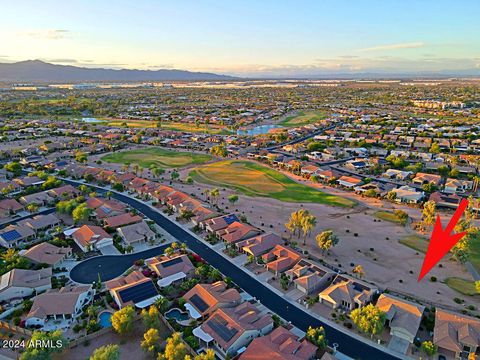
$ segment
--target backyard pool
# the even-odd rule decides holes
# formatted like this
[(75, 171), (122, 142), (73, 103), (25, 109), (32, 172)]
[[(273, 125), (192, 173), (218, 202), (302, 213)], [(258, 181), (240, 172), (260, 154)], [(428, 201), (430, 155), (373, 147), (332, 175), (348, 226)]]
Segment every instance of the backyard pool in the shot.
[(187, 321), (190, 319), (188, 313), (184, 312), (177, 308), (175, 308), (165, 313), (165, 317), (168, 319), (174, 319), (178, 321), (176, 322)]
[(106, 312), (102, 312), (99, 316), (99, 324), (103, 327), (111, 327), (112, 325), (111, 319), (112, 313), (110, 312), (104, 311)]

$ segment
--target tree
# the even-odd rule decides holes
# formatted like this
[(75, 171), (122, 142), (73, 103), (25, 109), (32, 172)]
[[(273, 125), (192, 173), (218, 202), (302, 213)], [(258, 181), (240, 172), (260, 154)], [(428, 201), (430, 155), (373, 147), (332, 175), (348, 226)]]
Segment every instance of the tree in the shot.
[(426, 201), (424, 205), (422, 212), (422, 221), (425, 227), (429, 227), (433, 225), (435, 222), (436, 216), (435, 218), (436, 207), (436, 203), (432, 201)]
[(159, 354), (157, 358), (159, 360), (183, 360), (188, 353), (187, 349), (181, 338), (181, 334), (178, 332), (174, 332), (172, 336), (167, 339), (166, 344), (165, 350), (163, 354)]
[(386, 196), (387, 200), (391, 201), (395, 201), (397, 197), (397, 196), (396, 192), (393, 191), (389, 191)]
[(20, 357), (21, 360), (47, 360), (51, 359), (51, 353), (58, 353), (62, 352), (67, 344), (67, 342), (63, 335), (61, 330), (57, 330), (52, 332), (34, 331), (31, 337), (31, 344), (40, 343), (49, 343), (53, 346), (30, 346), (26, 347), (26, 350)]
[(339, 240), (337, 236), (333, 234), (333, 231), (329, 230), (328, 231), (324, 231), (317, 235), (316, 238), (317, 244), (322, 251), (324, 253), (330, 250), (330, 249), (338, 244)]
[(215, 189), (210, 190), (210, 195), (215, 204), (218, 202), (218, 199), (220, 195), (220, 192), (218, 188), (213, 188)]
[(301, 222), (301, 226), (303, 233), (304, 238), (303, 245), (306, 245), (306, 238), (307, 236), (315, 226), (316, 224), (316, 217), (313, 215), (309, 214), (308, 210), (304, 210), (306, 211), (302, 214)]
[(160, 314), (158, 308), (155, 306), (149, 306), (148, 310), (144, 308), (141, 312), (141, 314), (145, 327), (148, 328), (160, 329), (161, 325)]
[(476, 292), (480, 294), (480, 279), (479, 281), (475, 281), (475, 286)]
[(307, 340), (318, 347), (319, 347), (320, 351), (325, 349), (327, 345), (327, 341), (324, 328), (321, 326), (317, 328), (314, 328), (310, 326), (307, 331), (306, 336)]
[(287, 290), (289, 286), (290, 281), (288, 277), (285, 273), (282, 273), (280, 279), (280, 284), (283, 290)]
[(162, 297), (157, 298), (155, 301), (155, 305), (160, 312), (160, 313), (164, 313), (168, 308), (169, 307), (169, 303), (168, 299), (162, 296)]
[(373, 336), (379, 334), (383, 328), (385, 320), (385, 313), (378, 308), (372, 304), (359, 308), (353, 309), (350, 315), (353, 322), (357, 327), (361, 331), (366, 334)]
[(301, 209), (299, 210), (291, 213), (289, 220), (285, 225), (285, 226), (294, 236), (298, 229), (298, 236), (299, 238), (301, 234), (301, 230), (303, 229), (304, 222), (305, 222), (309, 223), (304, 225), (307, 226), (311, 226), (311, 223), (315, 221), (312, 219), (306, 220), (310, 215), (308, 211), (309, 210)]
[(120, 349), (118, 345), (114, 344), (108, 344), (110, 345), (105, 345), (98, 348), (94, 351), (90, 358), (90, 360), (116, 360), (120, 359)]
[(440, 148), (438, 143), (437, 142), (433, 142), (430, 148), (430, 152), (435, 154), (440, 153)]
[(75, 223), (83, 222), (87, 220), (88, 220), (91, 215), (92, 211), (90, 208), (88, 208), (86, 203), (83, 203), (79, 205), (72, 211), (72, 217)]
[(133, 322), (135, 314), (135, 310), (133, 306), (129, 305), (117, 311), (112, 315), (111, 320), (113, 329), (119, 334), (121, 335), (130, 334), (133, 329)]
[(433, 356), (437, 351), (437, 346), (431, 341), (424, 341), (421, 345), (421, 349), (426, 353), (428, 357)]
[(31, 203), (27, 205), (26, 209), (31, 213), (37, 212), (39, 208), (39, 205), (35, 203)]
[(226, 157), (228, 154), (226, 147), (224, 143), (214, 146), (210, 149), (210, 153), (213, 155), (221, 157)]
[(156, 328), (151, 328), (145, 332), (143, 336), (145, 338), (144, 339), (141, 343), (141, 347), (146, 351), (154, 354), (158, 352), (160, 347), (161, 342), (161, 338), (159, 332)]
[(75, 154), (75, 160), (78, 162), (82, 163), (86, 163), (87, 161), (87, 156), (85, 152), (81, 151), (76, 151)]
[(157, 167), (153, 167), (151, 170), (152, 173), (154, 177), (158, 178), (159, 177), (165, 173), (165, 170), (161, 168)]
[(233, 205), (237, 202), (239, 198), (238, 196), (239, 195), (233, 194), (229, 196), (228, 197), (228, 201)]
[(212, 349), (207, 349), (206, 352), (195, 356), (194, 359), (195, 360), (216, 360), (215, 353)]
[(357, 267), (356, 265), (352, 271), (355, 275), (356, 273), (359, 278), (363, 278), (365, 274), (364, 270), (362, 266), (363, 265), (357, 265)]
[(180, 175), (177, 171), (173, 171), (171, 174), (171, 178), (172, 180), (176, 180), (178, 179)]
[(12, 162), (8, 163), (4, 166), (5, 170), (10, 172), (13, 173), (14, 176), (18, 176), (21, 174), (22, 170), (22, 166), (17, 162)]

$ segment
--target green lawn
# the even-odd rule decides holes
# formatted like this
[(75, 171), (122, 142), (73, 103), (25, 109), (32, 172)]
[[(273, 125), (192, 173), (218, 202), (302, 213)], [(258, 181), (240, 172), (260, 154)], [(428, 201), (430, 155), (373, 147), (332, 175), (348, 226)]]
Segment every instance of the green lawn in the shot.
[(212, 159), (212, 156), (205, 154), (200, 154), (185, 152), (174, 151), (156, 147), (151, 147), (149, 148), (141, 149), (111, 153), (102, 157), (102, 160), (111, 163), (132, 164), (137, 164), (143, 168), (149, 168), (153, 166), (161, 168), (178, 168), (192, 164), (202, 164)]
[(400, 219), (395, 213), (387, 211), (385, 211), (379, 210), (381, 211), (376, 211), (373, 215), (377, 218), (386, 221), (393, 222), (399, 224), (404, 224), (405, 222)]
[(400, 243), (413, 249), (424, 253), (426, 252), (429, 244), (429, 240), (423, 237), (416, 235), (409, 235), (399, 240)]
[(452, 278), (447, 278), (445, 281), (446, 285), (455, 290), (465, 295), (467, 295), (472, 296), (477, 294), (474, 281), (465, 280), (465, 279), (454, 277), (450, 277)]
[(294, 127), (301, 126), (313, 123), (315, 123), (328, 117), (328, 112), (320, 110), (314, 111), (308, 111), (304, 112), (299, 110), (296, 115), (290, 116), (286, 118), (282, 121), (277, 124), (288, 127)]
[[(219, 134), (224, 135), (232, 133), (226, 127), (222, 127), (217, 125), (209, 125), (207, 129), (204, 124), (200, 124), (198, 128), (193, 124), (189, 123), (171, 122), (162, 122), (161, 129), (167, 130), (188, 132), (193, 133), (198, 133)], [(126, 123), (128, 127), (139, 128), (157, 128), (157, 122), (149, 120), (120, 120), (116, 119), (108, 122), (108, 126), (122, 127)]]
[(327, 194), (318, 190), (296, 182), (285, 175), (277, 171), (262, 165), (247, 161), (240, 161), (230, 160), (205, 165), (194, 169), (190, 174), (195, 181), (223, 187), (227, 187), (235, 189), (249, 196), (269, 197), (283, 201), (290, 202), (308, 202), (319, 203), (343, 207), (354, 207), (356, 203), (348, 199), (341, 197)]

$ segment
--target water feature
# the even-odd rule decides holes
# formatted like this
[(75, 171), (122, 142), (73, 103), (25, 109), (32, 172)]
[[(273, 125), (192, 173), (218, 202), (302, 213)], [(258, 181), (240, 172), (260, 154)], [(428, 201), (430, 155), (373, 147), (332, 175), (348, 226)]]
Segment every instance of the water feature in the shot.
[(188, 313), (184, 312), (177, 308), (175, 308), (165, 313), (165, 317), (168, 319), (174, 319), (178, 322), (182, 321), (186, 321), (190, 319)]
[(99, 321), (98, 321), (101, 326), (105, 328), (106, 327), (111, 327), (112, 325), (111, 319), (112, 313), (107, 311), (103, 312), (99, 315)]
[(80, 119), (82, 120), (80, 121), (87, 123), (100, 123), (104, 121), (101, 120), (96, 118), (90, 117), (84, 117)]
[(237, 130), (237, 135), (248, 135), (252, 136), (257, 135), (264, 134), (268, 133), (271, 129), (282, 128), (283, 128), (283, 126), (274, 124), (269, 124), (271, 125), (260, 125), (250, 129), (244, 130)]

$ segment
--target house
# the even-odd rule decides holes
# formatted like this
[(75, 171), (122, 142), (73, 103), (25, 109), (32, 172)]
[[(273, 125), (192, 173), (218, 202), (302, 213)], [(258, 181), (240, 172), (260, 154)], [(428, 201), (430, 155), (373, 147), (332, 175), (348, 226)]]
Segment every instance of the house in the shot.
[(364, 169), (368, 167), (368, 162), (363, 160), (350, 160), (352, 161), (348, 161), (345, 165), (346, 168), (353, 170), (360, 170)]
[(308, 295), (315, 293), (323, 289), (332, 282), (337, 274), (331, 269), (318, 265), (312, 264), (305, 260), (302, 260), (291, 269), (286, 271), (286, 274), (289, 279), (294, 282), (296, 290), (297, 289), (306, 295)]
[(24, 210), (24, 206), (18, 202), (14, 199), (4, 199), (0, 201), (0, 217), (8, 217), (11, 215), (16, 214), (19, 212)]
[(467, 359), (471, 353), (475, 354), (480, 344), (480, 320), (478, 319), (446, 311), (437, 307), (435, 314), (435, 323), (433, 340), (434, 344), (438, 346), (438, 353), (451, 358), (460, 359)]
[(22, 226), (24, 225), (29, 227), (37, 234), (38, 232), (47, 230), (59, 226), (61, 223), (60, 219), (53, 213), (43, 215), (37, 215), (30, 218), (24, 219), (17, 222), (17, 225)]
[(81, 193), (78, 189), (71, 185), (65, 185), (60, 187), (48, 190), (47, 193), (54, 198), (58, 200), (61, 200), (72, 199), (80, 195)]
[(170, 257), (165, 256), (155, 257), (147, 260), (146, 263), (150, 269), (156, 273), (161, 279), (157, 282), (160, 287), (165, 287), (181, 281), (189, 276), (193, 275), (195, 268), (187, 255), (177, 255)]
[(343, 175), (345, 176), (341, 176), (337, 181), (338, 184), (345, 187), (350, 188), (352, 188), (361, 184), (362, 183), (362, 179), (355, 177), (351, 176), (347, 176)]
[(106, 287), (120, 309), (128, 305), (132, 305), (138, 308), (144, 308), (149, 306), (154, 303), (157, 299), (161, 297), (152, 280), (144, 275), (139, 271), (134, 271), (125, 276), (116, 278), (105, 283)]
[(86, 201), (87, 207), (94, 211), (92, 216), (98, 219), (104, 219), (108, 217), (112, 217), (113, 216), (122, 214), (126, 212), (127, 206), (120, 202), (114, 200), (98, 198), (96, 197), (91, 197)]
[(439, 175), (424, 173), (418, 172), (414, 178), (413, 177), (412, 183), (419, 185), (432, 184), (438, 187), (440, 184), (441, 180), (441, 176)]
[(205, 318), (214, 312), (218, 308), (234, 307), (238, 305), (242, 302), (241, 296), (237, 290), (233, 288), (228, 288), (226, 283), (222, 281), (218, 281), (212, 284), (197, 284), (182, 297), (186, 300), (185, 307), (193, 319)]
[(239, 241), (247, 239), (260, 234), (262, 231), (250, 225), (237, 221), (236, 221), (227, 225), (227, 227), (216, 232), (216, 236), (220, 238), (224, 242), (228, 244), (233, 244)]
[(469, 191), (473, 189), (473, 181), (448, 178), (445, 183), (444, 192), (449, 194), (464, 193)]
[(143, 219), (142, 217), (137, 215), (133, 215), (130, 213), (124, 213), (117, 215), (113, 216), (103, 219), (104, 225), (107, 228), (116, 228), (124, 226), (141, 222)]
[(269, 333), (273, 328), (273, 321), (271, 315), (261, 312), (258, 307), (249, 302), (245, 302), (234, 308), (219, 308), (201, 325), (193, 330), (193, 334), (202, 346), (211, 347), (223, 358), (235, 356), (239, 350), (248, 345), (252, 339)]
[(262, 256), (262, 260), (266, 263), (266, 268), (277, 276), (282, 273), (286, 271), (295, 265), (301, 258), (300, 254), (294, 250), (283, 245), (276, 245), (272, 250)]
[(276, 234), (272, 233), (268, 233), (264, 234), (261, 234), (251, 238), (237, 242), (235, 245), (239, 251), (255, 257), (256, 258), (266, 253), (272, 249), (277, 245), (283, 244), (284, 242), (282, 238)]
[(424, 192), (422, 191), (418, 191), (414, 188), (407, 185), (405, 185), (398, 188), (399, 189), (395, 189), (391, 190), (396, 194), (396, 199), (394, 199), (398, 202), (411, 203), (418, 203), (422, 200), (424, 196)]
[(73, 286), (65, 286), (60, 289), (49, 289), (46, 292), (36, 296), (33, 300), (33, 304), (29, 312), (25, 318), (25, 324), (27, 327), (34, 326), (45, 326), (52, 322), (52, 326), (61, 326), (62, 323), (68, 326), (72, 324), (75, 319), (82, 313), (82, 309), (93, 300), (95, 292), (91, 285)]
[(49, 196), (47, 192), (43, 191), (44, 192), (32, 193), (34, 194), (25, 195), (19, 198), (19, 202), (24, 205), (26, 206), (30, 204), (35, 204), (39, 206), (44, 206), (52, 204), (55, 200), (50, 196)]
[(71, 234), (73, 239), (83, 252), (91, 251), (94, 249), (98, 250), (103, 247), (113, 245), (113, 238), (100, 227), (98, 226), (87, 225), (83, 225)]
[(395, 343), (396, 349), (400, 346), (405, 354), (410, 344), (413, 344), (420, 325), (425, 307), (393, 296), (388, 294), (381, 294), (376, 303), (377, 308), (386, 313), (386, 326), (390, 328), (390, 334), (393, 338), (389, 341)]
[(240, 356), (239, 360), (310, 360), (315, 358), (318, 348), (314, 345), (305, 339), (301, 340), (298, 336), (281, 326), (272, 331), (270, 334), (260, 337), (254, 339), (247, 348)]
[(27, 188), (25, 187), (36, 186), (43, 184), (45, 181), (41, 179), (36, 176), (25, 176), (27, 177), (17, 178), (12, 180), (14, 181), (22, 187)]
[(1, 276), (0, 285), (0, 302), (9, 301), (16, 299), (22, 299), (33, 294), (42, 292), (51, 288), (52, 268), (45, 268), (37, 270), (13, 269)]
[(337, 275), (331, 285), (319, 293), (319, 299), (320, 303), (324, 304), (334, 309), (341, 308), (350, 311), (358, 307), (362, 307), (371, 301), (372, 297), (376, 291), (376, 289), (371, 288), (371, 286), (352, 278), (348, 277), (345, 275)]
[(156, 236), (155, 232), (151, 230), (148, 224), (144, 221), (139, 221), (141, 222), (134, 223), (130, 225), (122, 226), (116, 230), (123, 240), (125, 244), (130, 245), (137, 243), (144, 242), (148, 242), (154, 240)]
[(23, 225), (9, 225), (0, 231), (0, 245), (1, 245), (7, 248), (15, 248), (28, 243), (34, 239), (36, 234), (29, 226)]
[(72, 249), (69, 247), (58, 247), (47, 242), (43, 242), (36, 245), (27, 250), (20, 253), (20, 255), (26, 258), (32, 262), (36, 264), (46, 264), (53, 268), (59, 268), (67, 258), (68, 259), (72, 254)]
[(395, 169), (388, 169), (382, 175), (382, 177), (394, 180), (403, 181), (407, 180), (412, 174), (412, 172), (410, 171), (403, 171)]
[(435, 192), (430, 195), (429, 200), (434, 201), (437, 207), (442, 207), (456, 209), (458, 206), (462, 198), (459, 196), (455, 194), (444, 194), (439, 192)]
[(226, 227), (234, 222), (238, 222), (240, 221), (237, 217), (237, 216), (233, 214), (228, 214), (230, 215), (225, 215), (208, 219), (203, 222), (200, 223), (200, 226), (206, 230), (211, 233), (215, 233), (220, 230), (225, 229)]

